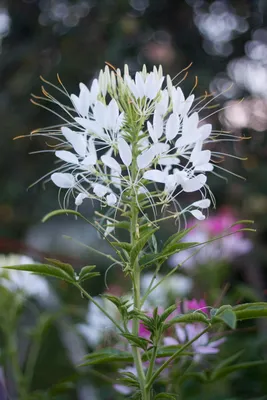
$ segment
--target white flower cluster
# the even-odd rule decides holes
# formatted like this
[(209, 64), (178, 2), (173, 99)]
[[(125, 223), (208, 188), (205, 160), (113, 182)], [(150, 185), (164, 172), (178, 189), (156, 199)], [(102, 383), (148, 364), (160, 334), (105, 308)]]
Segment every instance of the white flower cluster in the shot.
[[(99, 78), (94, 80), (90, 89), (81, 83), (79, 97), (73, 94), (69, 95), (63, 85), (60, 91), (67, 96), (72, 105), (65, 106), (45, 91), (43, 91), (49, 101), (55, 103), (65, 112), (65, 116), (61, 116), (63, 123), (50, 129), (37, 130), (37, 133), (58, 139), (57, 145), (53, 147), (57, 158), (63, 162), (51, 175), (51, 180), (61, 189), (67, 189), (63, 205), (68, 201), (70, 194), (74, 194), (76, 206), (81, 205), (85, 198), (97, 199), (104, 205), (118, 208), (125, 198), (129, 200), (134, 195), (139, 205), (139, 194), (145, 196), (151, 205), (158, 204), (164, 205), (172, 201), (182, 192), (193, 192), (200, 191), (202, 199), (190, 205), (182, 212), (190, 212), (198, 219), (206, 218), (201, 210), (210, 207), (210, 201), (206, 195), (210, 194), (206, 173), (212, 171), (214, 167), (211, 160), (211, 151), (202, 147), (219, 136), (212, 132), (212, 126), (199, 119), (198, 111), (204, 107), (200, 106), (201, 100), (194, 105), (194, 95), (185, 98), (181, 88), (174, 86), (169, 76), (163, 76), (161, 67), (154, 67), (153, 72), (147, 73), (146, 68), (135, 74), (135, 79), (130, 78), (127, 65), (123, 75), (119, 69), (111, 70), (107, 67), (100, 73)], [(150, 192), (151, 183), (154, 183), (154, 188)], [(214, 157), (220, 157), (219, 152)]]

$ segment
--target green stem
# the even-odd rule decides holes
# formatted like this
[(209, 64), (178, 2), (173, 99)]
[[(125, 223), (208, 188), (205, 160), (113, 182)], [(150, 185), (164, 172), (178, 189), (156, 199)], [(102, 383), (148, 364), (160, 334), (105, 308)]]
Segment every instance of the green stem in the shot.
[(36, 334), (31, 345), (26, 363), (25, 370), (25, 376), (27, 385), (27, 389), (30, 390), (30, 388), (32, 381), (34, 373), (34, 371), (36, 363), (40, 349), (41, 345), (41, 339), (42, 333), (37, 333), (39, 334)]
[(152, 354), (149, 365), (149, 368), (146, 377), (146, 381), (149, 382), (152, 376), (155, 363), (157, 357), (158, 347), (156, 344), (153, 349)]
[(179, 349), (163, 364), (161, 366), (154, 374), (148, 382), (147, 385), (148, 388), (150, 388), (153, 383), (156, 379), (161, 373), (165, 368), (167, 368), (170, 363), (181, 353), (188, 347), (204, 334), (210, 329), (210, 325), (207, 327), (201, 332)]
[[(135, 346), (132, 346), (133, 355), (138, 376), (140, 385), (140, 389), (142, 393), (142, 400), (149, 400), (149, 397), (147, 395), (145, 385), (145, 377), (141, 355), (140, 349)], [(140, 287), (140, 270), (139, 265), (137, 260), (132, 267), (133, 288), (134, 306), (135, 310), (141, 310)], [(132, 201), (131, 212), (132, 216), (131, 223), (131, 241), (132, 247), (135, 243), (136, 231), (138, 219), (138, 212), (135, 205)], [(138, 336), (139, 334), (139, 320), (138, 316), (133, 316), (133, 324), (132, 331), (133, 335)]]
[[(142, 400), (150, 400), (149, 390), (147, 390), (146, 385), (146, 379), (144, 371), (143, 366), (141, 355), (141, 349), (135, 346), (132, 346), (132, 350), (140, 386), (140, 390), (142, 395)], [(138, 260), (138, 256), (136, 260), (131, 267), (132, 271), (133, 294), (134, 300), (134, 307), (137, 311), (141, 311), (140, 276), (140, 268)], [(136, 204), (135, 199), (135, 193), (132, 189), (131, 198), (131, 242), (132, 248), (138, 239), (139, 234), (138, 229), (138, 215), (139, 211)], [(140, 130), (139, 128), (135, 131), (133, 131), (132, 154), (133, 156), (131, 167), (131, 181), (135, 182), (137, 175), (137, 158), (138, 154), (137, 151), (138, 135)], [(133, 318), (132, 334), (138, 337), (139, 335), (139, 318), (136, 314)]]
[(90, 300), (93, 304), (99, 308), (104, 315), (112, 321), (112, 322), (121, 333), (124, 333), (124, 331), (121, 327), (110, 315), (99, 303), (95, 301), (91, 295), (79, 284), (78, 283), (74, 283), (74, 286), (76, 286), (86, 298)]
[(6, 333), (6, 341), (7, 347), (8, 361), (10, 362), (14, 379), (15, 386), (17, 390), (18, 395), (21, 400), (26, 400), (29, 398), (29, 394), (26, 389), (25, 378), (22, 372), (19, 361), (18, 354), (18, 349), (17, 342), (15, 334), (10, 331)]

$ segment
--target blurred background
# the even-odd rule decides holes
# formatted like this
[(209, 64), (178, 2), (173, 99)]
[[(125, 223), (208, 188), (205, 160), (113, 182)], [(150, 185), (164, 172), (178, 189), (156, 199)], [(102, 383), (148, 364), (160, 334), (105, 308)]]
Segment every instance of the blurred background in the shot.
[[(245, 178), (241, 179), (226, 173), (227, 181), (212, 176), (209, 185), (216, 196), (218, 215), (230, 215), (235, 219), (253, 219), (257, 233), (242, 237), (242, 242), (235, 239), (217, 260), (203, 261), (204, 266), (195, 269), (195, 273), (184, 273), (194, 280), (192, 296), (205, 297), (210, 292), (211, 302), (228, 294), (232, 302), (266, 300), (267, 292), (267, 86), (267, 2), (263, 0), (115, 0), (0, 0), (0, 114), (1, 128), (0, 143), (1, 149), (0, 166), (0, 251), (4, 254), (14, 253), (27, 255), (40, 262), (46, 256), (73, 262), (74, 267), (97, 262), (102, 272), (109, 266), (72, 240), (66, 241), (63, 235), (71, 236), (103, 251), (108, 251), (104, 242), (86, 225), (69, 217), (58, 217), (42, 225), (41, 220), (46, 213), (58, 208), (57, 188), (50, 182), (42, 181), (29, 188), (35, 182), (54, 168), (54, 157), (48, 153), (40, 154), (28, 154), (46, 148), (46, 142), (41, 137), (12, 140), (17, 136), (29, 134), (33, 129), (56, 124), (57, 120), (54, 115), (30, 103), (30, 94), (41, 95), (40, 75), (55, 84), (57, 72), (70, 93), (77, 93), (79, 81), (89, 85), (106, 61), (121, 69), (126, 62), (132, 73), (140, 69), (145, 62), (148, 68), (161, 64), (165, 73), (174, 76), (192, 62), (187, 79), (182, 84), (183, 91), (189, 94), (198, 76), (197, 96), (207, 92), (215, 94), (218, 106), (208, 118), (215, 128), (232, 131), (238, 137), (251, 139), (223, 145), (222, 150), (244, 158), (240, 160), (226, 157), (224, 167)], [(226, 379), (208, 393), (190, 389), (189, 399), (224, 399), (267, 399), (266, 375), (261, 367)], [(61, 352), (54, 353), (59, 335), (51, 327), (52, 339), (45, 341), (33, 385), (37, 389), (45, 389), (73, 372)], [(267, 326), (261, 322), (256, 327), (258, 335), (252, 337), (248, 327), (244, 326), (245, 332), (230, 336), (228, 350), (239, 345), (247, 346), (248, 357), (255, 359), (266, 351)], [(69, 308), (81, 304), (79, 295), (63, 284), (53, 285)], [(122, 279), (121, 272), (117, 269), (109, 273), (109, 288)], [(92, 294), (97, 295), (105, 290), (102, 277), (92, 288)], [(163, 226), (163, 237), (173, 233), (176, 227)], [(109, 399), (116, 398), (106, 392), (98, 398)], [(95, 211), (87, 207), (83, 210), (90, 216)], [(74, 399), (78, 394), (73, 392), (71, 396), (58, 398)], [(87, 399), (98, 395), (87, 392)], [(88, 379), (79, 394), (88, 387)], [(207, 270), (211, 277), (207, 284)], [(227, 250), (231, 255), (225, 257)]]

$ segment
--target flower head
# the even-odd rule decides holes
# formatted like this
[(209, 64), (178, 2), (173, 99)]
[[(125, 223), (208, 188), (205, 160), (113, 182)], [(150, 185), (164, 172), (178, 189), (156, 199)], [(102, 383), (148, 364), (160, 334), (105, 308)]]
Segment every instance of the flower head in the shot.
[(199, 116), (199, 105), (206, 99), (205, 95), (195, 106), (193, 93), (186, 98), (179, 86), (174, 86), (169, 76), (164, 77), (161, 67), (154, 67), (153, 72), (147, 72), (145, 66), (132, 80), (126, 65), (123, 73), (118, 69), (110, 69), (106, 66), (105, 70), (100, 72), (98, 79), (94, 79), (90, 89), (81, 82), (79, 94), (69, 94), (59, 79), (61, 87), (57, 89), (66, 96), (69, 104), (65, 106), (43, 89), (44, 97), (59, 107), (66, 115), (60, 117), (63, 123), (48, 130), (47, 128), (35, 131), (35, 134), (44, 135), (57, 140), (57, 144), (52, 148), (60, 164), (51, 175), (51, 179), (55, 185), (65, 192), (63, 206), (68, 202), (70, 195), (74, 195), (76, 206), (80, 206), (86, 198), (97, 199), (101, 204), (116, 209), (122, 205), (129, 204), (129, 199), (134, 197), (139, 207), (160, 205), (165, 206), (174, 201), (180, 209), (177, 198), (180, 193), (200, 192), (202, 199), (180, 210), (180, 214), (188, 212), (201, 221), (205, 216), (203, 211), (211, 205), (206, 195), (211, 194), (207, 181), (207, 174), (220, 167), (212, 161), (212, 154), (217, 159), (223, 157), (220, 152), (212, 152), (207, 148), (208, 144), (220, 140), (220, 134), (212, 132), (212, 126)]

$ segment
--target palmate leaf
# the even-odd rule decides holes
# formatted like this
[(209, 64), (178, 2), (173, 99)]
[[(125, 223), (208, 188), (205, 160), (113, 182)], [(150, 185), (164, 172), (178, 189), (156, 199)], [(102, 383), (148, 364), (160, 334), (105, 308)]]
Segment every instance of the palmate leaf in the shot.
[(75, 272), (73, 268), (70, 264), (61, 262), (61, 261), (54, 259), (46, 258), (47, 261), (52, 264), (56, 267), (64, 271), (70, 276), (74, 279), (75, 279)]
[(173, 244), (175, 244), (180, 241), (191, 231), (196, 227), (194, 226), (179, 232), (178, 232), (172, 235), (168, 238), (164, 244), (163, 249), (165, 249), (169, 246)]
[(59, 267), (53, 266), (46, 264), (24, 264), (22, 265), (7, 266), (3, 268), (7, 269), (32, 272), (33, 273), (42, 275), (47, 276), (58, 278), (68, 282), (73, 283), (75, 282), (75, 279), (67, 273), (64, 269), (60, 269)]
[(100, 275), (100, 273), (98, 272), (91, 272), (97, 267), (94, 265), (90, 266), (84, 266), (81, 270), (79, 274), (78, 282), (80, 283), (84, 281)]

